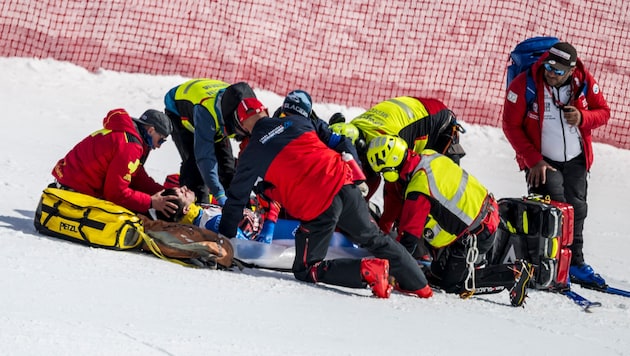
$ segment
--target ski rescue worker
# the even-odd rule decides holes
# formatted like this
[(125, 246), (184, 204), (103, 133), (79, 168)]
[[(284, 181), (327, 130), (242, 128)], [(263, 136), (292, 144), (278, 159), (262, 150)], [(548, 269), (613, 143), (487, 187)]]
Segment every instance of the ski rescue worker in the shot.
[[(551, 200), (570, 203), (574, 209), (574, 231), (570, 272), (571, 282), (605, 288), (606, 282), (585, 260), (583, 252), (584, 239), (583, 234), (584, 222), (587, 216), (587, 177), (593, 162), (592, 130), (605, 125), (610, 117), (610, 109), (597, 81), (578, 58), (576, 49), (568, 42), (558, 42), (526, 71), (515, 78), (509, 85), (504, 103), (503, 120), (503, 131), (516, 153), (516, 159), (520, 169), (525, 171), (528, 193), (550, 196)], [(530, 80), (536, 94), (530, 105), (525, 94), (532, 91)]]
[(209, 193), (213, 195), (215, 201), (221, 206), (225, 201), (225, 189), (230, 183), (234, 174), (235, 161), (230, 141), (228, 136), (236, 134), (228, 127), (224, 127), (224, 116), (232, 116), (238, 102), (245, 96), (255, 96), (251, 88), (243, 83), (230, 84), (214, 79), (199, 78), (187, 81), (169, 90), (165, 96), (165, 111), (173, 125), (173, 139), (181, 157), (179, 185), (188, 187), (194, 191), (198, 203), (203, 204), (210, 202)]
[[(353, 137), (367, 180), (367, 184), (369, 188), (368, 199), (373, 195), (380, 183), (380, 176), (371, 170), (365, 156), (366, 145), (370, 143), (374, 138), (383, 135), (392, 135), (402, 137), (417, 153), (426, 148), (433, 149), (446, 155), (458, 164), (465, 153), (459, 142), (459, 133), (465, 130), (457, 123), (455, 114), (439, 100), (406, 96), (401, 96), (382, 101), (354, 119), (349, 123), (339, 123), (330, 127), (334, 130), (358, 132), (358, 137)], [(351, 127), (345, 128), (346, 124)]]
[[(309, 93), (299, 88), (288, 93), (285, 98), (281, 107), (278, 108), (274, 113), (273, 117), (283, 118), (287, 116), (295, 115), (310, 119), (317, 130), (330, 130), (329, 124), (317, 116), (313, 109), (313, 104), (312, 99)], [(364, 182), (358, 182), (358, 186), (363, 196), (368, 195), (368, 185)], [(278, 214), (285, 218), (292, 219), (294, 218), (288, 215), (282, 209)], [(346, 136), (346, 138), (340, 138), (341, 140), (345, 139), (350, 140), (350, 143), (354, 144), (351, 140), (351, 138)], [(260, 199), (261, 203), (267, 200), (265, 199)], [(273, 203), (269, 205), (273, 207)]]
[[(238, 123), (242, 130), (251, 133), (249, 143), (240, 156), (236, 174), (228, 191), (219, 228), (220, 234), (233, 238), (255, 183), (271, 199), (281, 204), (289, 214), (302, 222), (295, 236), (296, 254), (292, 269), (295, 279), (313, 283), (318, 282), (354, 288), (364, 288), (368, 284), (377, 297), (388, 298), (393, 288), (389, 281), (389, 271), (396, 279), (398, 288), (419, 297), (428, 298), (433, 294), (421, 269), (403, 247), (381, 233), (371, 218), (368, 206), (354, 182), (364, 178), (356, 160), (345, 160), (342, 153), (356, 155), (354, 147), (346, 140), (328, 130), (320, 130), (310, 121), (301, 116), (287, 116), (281, 119), (268, 117), (267, 109), (255, 98), (247, 98), (240, 103), (237, 110)], [(325, 260), (330, 240), (336, 227), (342, 230), (349, 240), (370, 251), (377, 258)]]
[(420, 154), (408, 148), (407, 143), (401, 137), (385, 135), (373, 139), (368, 146), (367, 157), (373, 171), (381, 173), (386, 181), (400, 185), (403, 193), (399, 227), (397, 240), (411, 253), (417, 248), (419, 239), (426, 239), (437, 255), (431, 264), (431, 274), (437, 278), (438, 285), (447, 292), (469, 295), (478, 287), (490, 287), (499, 286), (512, 287), (510, 298), (513, 305), (521, 306), (526, 295), (526, 286), (531, 277), (531, 265), (519, 261), (516, 282), (514, 271), (505, 266), (496, 266), (504, 271), (493, 271), (489, 275), (482, 270), (476, 271), (476, 263), (482, 261), (478, 259), (491, 249), (495, 240), (495, 232), (499, 223), (499, 212), (497, 203), (491, 193), (473, 176), (468, 173), (447, 157), (432, 150), (425, 150)]
[(160, 194), (165, 188), (149, 176), (143, 166), (151, 150), (161, 147), (172, 130), (171, 123), (165, 114), (156, 110), (147, 110), (137, 119), (130, 117), (125, 109), (115, 109), (110, 111), (103, 120), (103, 128), (93, 133), (74, 146), (54, 167), (52, 173), (56, 180), (55, 187), (74, 191), (109, 201), (138, 213), (146, 214), (152, 208), (168, 216), (176, 211), (177, 205), (167, 201), (175, 196), (164, 196)]

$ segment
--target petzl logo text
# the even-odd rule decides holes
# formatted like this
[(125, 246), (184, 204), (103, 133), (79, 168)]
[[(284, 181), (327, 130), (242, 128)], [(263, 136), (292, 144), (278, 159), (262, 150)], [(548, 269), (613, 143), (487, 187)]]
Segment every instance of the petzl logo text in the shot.
[(73, 232), (77, 232), (77, 227), (74, 225), (69, 224), (62, 222), (60, 222), (59, 230), (64, 230)]

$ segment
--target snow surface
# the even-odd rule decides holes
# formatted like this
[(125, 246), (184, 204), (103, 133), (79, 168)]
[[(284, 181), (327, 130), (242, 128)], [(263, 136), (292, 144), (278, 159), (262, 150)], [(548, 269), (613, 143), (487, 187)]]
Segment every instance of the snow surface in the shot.
[[(564, 296), (532, 290), (524, 308), (510, 308), (507, 292), (463, 300), (456, 296), (439, 293), (427, 301), (394, 293), (389, 300), (373, 299), (369, 290), (307, 284), (296, 281), (291, 274), (263, 270), (221, 271), (186, 268), (145, 254), (92, 248), (37, 234), (31, 221), (42, 189), (53, 180), (50, 172), (57, 160), (85, 136), (99, 128), (108, 110), (124, 106), (134, 117), (149, 108), (162, 109), (164, 92), (187, 79), (174, 76), (164, 77), (103, 71), (95, 74), (68, 63), (37, 59), (0, 58), (0, 93), (3, 103), (0, 150), (0, 355), (185, 355), (189, 354), (260, 355), (482, 355), (528, 354), (545, 355), (630, 355), (630, 300), (575, 287), (576, 292), (604, 304), (592, 313), (585, 313)], [(627, 180), (630, 175), (630, 152), (595, 143), (595, 164), (590, 175), (590, 214), (585, 227), (587, 261), (613, 285), (630, 290), (627, 256), (630, 249)], [(461, 140), (468, 153), (461, 165), (481, 180), (498, 197), (525, 195), (525, 183), (513, 159), (514, 154), (499, 128), (465, 125), (468, 131)], [(158, 181), (178, 171), (179, 157), (171, 140), (148, 158), (147, 169)], [(315, 110), (324, 118), (341, 109), (350, 119), (363, 110), (330, 104), (315, 104)], [(283, 95), (255, 90), (272, 111), (281, 104)]]

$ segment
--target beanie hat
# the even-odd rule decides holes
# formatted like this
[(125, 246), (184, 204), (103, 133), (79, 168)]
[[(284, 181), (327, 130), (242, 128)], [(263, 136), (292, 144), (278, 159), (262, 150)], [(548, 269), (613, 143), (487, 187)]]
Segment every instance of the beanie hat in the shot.
[(575, 48), (570, 44), (566, 42), (558, 42), (552, 46), (549, 50), (549, 54), (545, 62), (553, 66), (558, 69), (563, 70), (568, 70), (571, 68), (576, 66), (577, 60), (577, 52)]
[(312, 101), (310, 95), (306, 91), (300, 90), (294, 90), (287, 94), (283, 103), (282, 108), (282, 112), (286, 115), (299, 115), (305, 117), (309, 117), (312, 111)]
[(172, 124), (170, 120), (165, 113), (154, 109), (150, 109), (146, 111), (137, 119), (134, 118), (133, 120), (144, 125), (153, 126), (158, 133), (166, 137), (170, 135), (172, 131)]
[(260, 113), (264, 111), (266, 112), (267, 108), (256, 98), (244, 98), (238, 105), (236, 111), (240, 123), (241, 123), (253, 115)]

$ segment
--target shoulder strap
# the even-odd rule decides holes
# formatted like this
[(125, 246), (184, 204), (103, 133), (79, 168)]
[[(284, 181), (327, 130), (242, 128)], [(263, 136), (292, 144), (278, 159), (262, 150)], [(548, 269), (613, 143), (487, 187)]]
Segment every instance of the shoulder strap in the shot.
[(528, 68), (526, 76), (527, 76), (527, 81), (525, 94), (527, 106), (529, 108), (535, 99), (536, 97), (536, 91), (537, 91), (533, 76), (531, 69), (532, 68)]
[[(125, 132), (126, 138), (128, 143), (135, 143), (140, 145), (143, 146), (143, 143), (134, 135), (128, 132)], [(140, 163), (144, 165), (148, 157), (148, 151), (147, 153), (143, 153), (142, 157), (140, 157)]]
[(581, 94), (585, 96), (587, 95), (588, 89), (589, 84), (587, 80), (585, 79), (580, 89), (575, 92), (573, 100), (577, 100)]
[(138, 138), (134, 135), (128, 132), (125, 132), (126, 138), (128, 143), (129, 142), (133, 143), (137, 143), (141, 145), (143, 145), (142, 144)]

